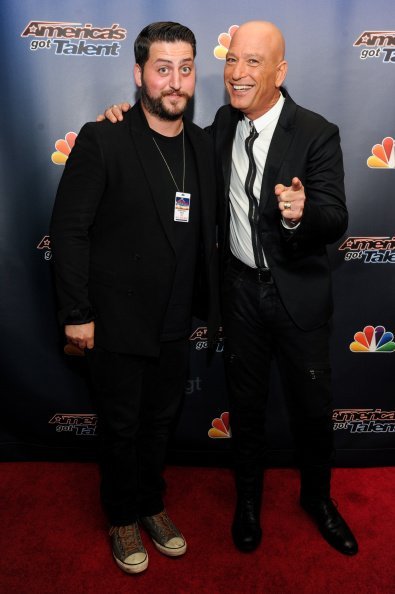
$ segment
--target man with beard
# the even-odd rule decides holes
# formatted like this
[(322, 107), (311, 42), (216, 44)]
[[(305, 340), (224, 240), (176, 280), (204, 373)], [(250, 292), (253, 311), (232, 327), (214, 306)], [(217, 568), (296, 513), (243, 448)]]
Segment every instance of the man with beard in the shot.
[(141, 90), (141, 100), (129, 111), (121, 125), (89, 123), (82, 128), (68, 160), (57, 193), (50, 229), (59, 304), (59, 318), (68, 342), (86, 351), (98, 417), (102, 500), (110, 522), (113, 554), (118, 565), (129, 574), (146, 570), (149, 559), (139, 531), (139, 523), (148, 532), (159, 551), (169, 556), (179, 556), (186, 552), (186, 540), (167, 515), (162, 498), (164, 485), (161, 475), (169, 430), (182, 398), (187, 374), (189, 332), (198, 275), (205, 279), (209, 334), (217, 331), (218, 305), (215, 230), (216, 199), (211, 142), (203, 131), (182, 116), (194, 92), (196, 43), (192, 31), (178, 23), (162, 22), (145, 26), (135, 41), (134, 81)]

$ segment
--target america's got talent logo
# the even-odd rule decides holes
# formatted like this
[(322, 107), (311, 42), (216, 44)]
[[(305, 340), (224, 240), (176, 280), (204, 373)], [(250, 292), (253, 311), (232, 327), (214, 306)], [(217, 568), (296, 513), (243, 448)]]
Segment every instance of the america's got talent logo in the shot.
[(363, 60), (378, 58), (382, 58), (382, 63), (395, 63), (395, 31), (370, 31), (368, 30), (361, 33), (354, 43), (354, 47), (362, 48), (360, 54), (360, 59)]
[(84, 414), (78, 413), (74, 414), (66, 413), (55, 413), (49, 421), (48, 423), (55, 426), (57, 433), (72, 433), (78, 436), (85, 437), (92, 437), (96, 435), (97, 421), (97, 416), (94, 414)]
[(33, 52), (45, 50), (54, 50), (55, 55), (98, 57), (115, 57), (119, 56), (121, 45), (120, 41), (126, 40), (127, 30), (121, 27), (116, 23), (108, 27), (101, 27), (93, 26), (90, 22), (85, 24), (70, 22), (58, 22), (33, 20), (29, 22), (21, 33), (21, 37), (30, 39), (29, 49)]
[(395, 411), (384, 411), (379, 408), (359, 408), (355, 409), (335, 409), (333, 412), (333, 427), (335, 431), (344, 430), (354, 434), (377, 433), (395, 433)]
[(344, 261), (357, 261), (369, 264), (388, 264), (395, 263), (395, 236), (368, 236), (362, 237), (354, 236), (350, 236), (342, 243), (338, 249), (340, 251), (344, 251)]
[[(196, 350), (203, 350), (209, 348), (208, 334), (207, 327), (200, 326), (194, 330), (189, 339), (190, 341), (194, 343)], [(214, 345), (216, 352), (222, 352), (224, 348), (224, 338), (222, 332), (222, 328), (220, 328), (215, 341)]]

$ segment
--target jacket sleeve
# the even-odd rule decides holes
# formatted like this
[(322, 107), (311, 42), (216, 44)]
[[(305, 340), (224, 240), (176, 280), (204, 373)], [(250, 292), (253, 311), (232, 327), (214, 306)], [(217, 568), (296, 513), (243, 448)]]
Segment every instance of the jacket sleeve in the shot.
[(337, 126), (327, 123), (315, 137), (309, 147), (305, 171), (305, 179), (301, 179), (305, 189), (306, 199), (303, 216), (299, 227), (289, 234), (302, 242), (328, 244), (335, 242), (343, 235), (347, 228), (348, 217), (344, 187), (344, 176), (343, 161), (339, 133)]
[(106, 178), (103, 156), (95, 132), (95, 124), (86, 124), (81, 130), (69, 157), (57, 191), (50, 227), (51, 244), (55, 274), (55, 281), (59, 304), (59, 320), (61, 324), (79, 324), (86, 323), (94, 319), (94, 313), (89, 299), (88, 288), (90, 244), (90, 230), (93, 224), (105, 186)]

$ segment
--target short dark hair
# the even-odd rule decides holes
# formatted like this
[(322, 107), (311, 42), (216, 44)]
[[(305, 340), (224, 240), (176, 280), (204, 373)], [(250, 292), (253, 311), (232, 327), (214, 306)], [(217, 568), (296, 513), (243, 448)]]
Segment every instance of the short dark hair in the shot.
[(175, 22), (155, 22), (148, 25), (143, 29), (135, 40), (134, 47), (135, 61), (142, 69), (149, 57), (149, 52), (151, 44), (155, 42), (174, 42), (181, 41), (191, 44), (193, 51), (193, 56), (196, 57), (196, 40), (192, 31), (185, 26)]

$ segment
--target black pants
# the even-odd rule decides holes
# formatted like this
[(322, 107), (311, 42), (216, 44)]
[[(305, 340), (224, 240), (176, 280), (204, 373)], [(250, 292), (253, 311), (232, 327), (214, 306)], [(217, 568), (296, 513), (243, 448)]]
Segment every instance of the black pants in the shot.
[(328, 477), (328, 473), (323, 473), (318, 469), (329, 468), (333, 455), (332, 406), (330, 388), (329, 337), (328, 325), (306, 332), (296, 326), (287, 313), (271, 278), (259, 281), (257, 272), (233, 258), (226, 273), (223, 298), (224, 306), (225, 366), (230, 405), (230, 420), (235, 459), (236, 478), (242, 483), (262, 474), (265, 458), (266, 444), (264, 431), (271, 361), (276, 356), (284, 387), (299, 464), (309, 479), (315, 474)]
[(187, 339), (161, 343), (160, 357), (156, 358), (144, 357), (110, 352), (97, 348), (89, 352), (88, 359), (98, 417), (100, 466), (101, 470), (101, 493), (104, 506), (112, 525), (126, 525), (135, 522), (139, 517), (159, 513), (164, 507), (162, 496), (164, 488), (162, 473), (169, 433), (184, 392), (187, 374), (189, 348)]

